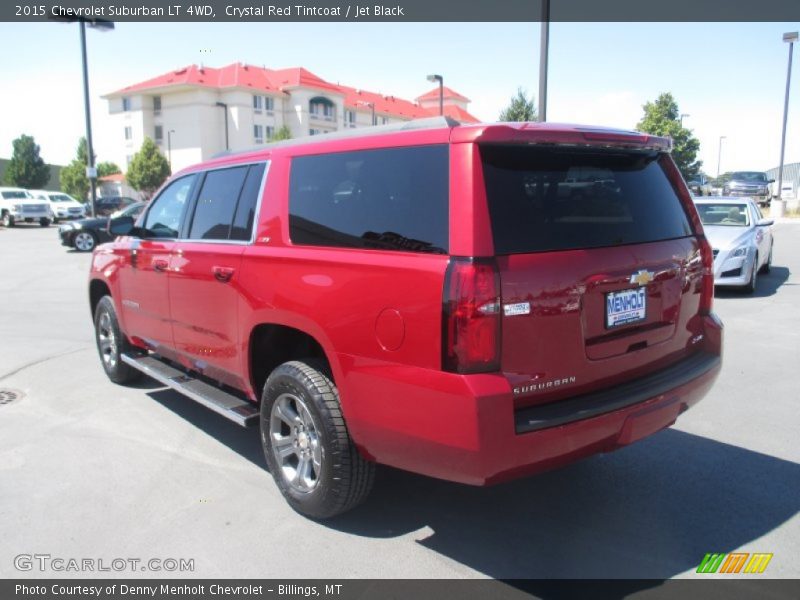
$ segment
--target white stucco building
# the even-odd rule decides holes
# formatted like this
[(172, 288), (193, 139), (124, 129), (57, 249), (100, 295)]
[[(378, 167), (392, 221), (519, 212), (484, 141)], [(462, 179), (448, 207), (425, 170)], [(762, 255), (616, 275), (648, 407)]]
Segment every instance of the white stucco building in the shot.
[[(439, 87), (421, 96), (414, 102), (328, 82), (303, 68), (273, 69), (238, 63), (221, 68), (191, 65), (130, 86), (106, 95), (114, 126), (119, 129), (119, 144), (115, 146), (111, 159), (125, 169), (147, 136), (154, 139), (171, 162), (173, 172), (206, 159), (227, 148), (233, 150), (249, 148), (269, 141), (282, 126), (287, 126), (293, 138), (345, 129), (372, 126), (373, 116), (377, 125), (439, 115)], [(461, 122), (477, 122), (467, 110), (468, 99), (444, 87), (444, 113)]]

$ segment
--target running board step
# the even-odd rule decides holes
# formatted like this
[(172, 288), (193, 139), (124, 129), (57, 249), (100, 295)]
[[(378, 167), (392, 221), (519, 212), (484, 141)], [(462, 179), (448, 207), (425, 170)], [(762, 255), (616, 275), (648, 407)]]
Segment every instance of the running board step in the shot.
[(252, 403), (219, 389), (180, 370), (152, 356), (138, 356), (121, 354), (122, 361), (152, 378), (242, 426), (249, 426), (254, 425), (258, 422), (259, 410), (257, 406)]

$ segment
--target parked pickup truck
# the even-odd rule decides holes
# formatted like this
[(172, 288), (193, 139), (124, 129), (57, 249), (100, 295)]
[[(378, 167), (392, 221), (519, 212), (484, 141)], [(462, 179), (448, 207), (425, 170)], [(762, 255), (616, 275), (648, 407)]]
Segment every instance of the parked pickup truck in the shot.
[(52, 223), (53, 215), (48, 201), (36, 199), (26, 190), (22, 188), (0, 187), (0, 221), (4, 227), (12, 227), (19, 223), (25, 222), (29, 223), (37, 222), (43, 227), (47, 227)]
[(751, 171), (733, 172), (730, 179), (723, 187), (723, 196), (745, 196), (750, 197), (761, 206), (766, 206), (770, 203), (771, 197), (769, 189), (769, 184), (775, 181), (768, 178), (765, 172)]
[[(376, 463), (459, 482), (481, 486), (519, 477), (632, 443), (670, 425), (711, 388), (721, 366), (722, 324), (713, 312), (713, 257), (691, 198), (669, 153), (671, 141), (632, 132), (538, 123), (460, 125), (446, 117), (265, 145), (255, 152), (227, 154), (174, 174), (139, 216), (111, 220), (112, 242), (98, 246), (92, 257), (88, 296), (101, 363), (111, 381), (127, 384), (143, 372), (241, 425), (259, 426), (266, 463), (280, 491), (296, 511), (314, 518), (328, 518), (356, 506), (370, 492)], [(587, 186), (578, 194), (559, 194), (560, 185), (578, 173), (602, 172), (603, 184)]]

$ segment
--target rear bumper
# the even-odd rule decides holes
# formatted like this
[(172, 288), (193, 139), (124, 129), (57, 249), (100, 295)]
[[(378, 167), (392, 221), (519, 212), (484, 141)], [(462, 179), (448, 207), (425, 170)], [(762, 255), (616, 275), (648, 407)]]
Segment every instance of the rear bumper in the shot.
[(374, 364), (363, 371), (357, 367), (347, 375), (342, 391), (345, 414), (353, 439), (366, 456), (378, 462), (438, 478), (476, 485), (491, 484), (558, 467), (593, 454), (611, 451), (646, 437), (673, 424), (680, 414), (702, 399), (712, 386), (721, 368), (722, 325), (715, 316), (705, 317), (704, 348), (688, 358), (661, 371), (617, 387), (547, 405), (515, 411), (512, 391), (505, 377), (498, 375), (457, 376), (444, 373), (418, 373), (414, 385), (398, 370), (395, 382), (378, 381), (373, 374), (381, 370)]

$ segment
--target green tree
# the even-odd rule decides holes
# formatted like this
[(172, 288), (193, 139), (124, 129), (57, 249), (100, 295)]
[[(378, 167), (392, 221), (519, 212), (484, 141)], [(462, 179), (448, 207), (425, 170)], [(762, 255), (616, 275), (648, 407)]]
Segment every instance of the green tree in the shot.
[(533, 96), (528, 98), (524, 89), (520, 87), (517, 91), (516, 95), (511, 98), (510, 103), (505, 109), (500, 112), (499, 121), (534, 121), (538, 118)]
[(282, 125), (272, 137), (270, 141), (274, 142), (283, 140), (287, 140), (292, 138), (290, 128), (286, 125)]
[(107, 162), (102, 162), (96, 165), (98, 178), (103, 177), (114, 174), (120, 174), (122, 171), (115, 163), (106, 161)]
[(33, 137), (23, 134), (12, 142), (13, 148), (13, 153), (6, 170), (4, 178), (6, 184), (29, 189), (37, 189), (45, 187), (50, 177), (50, 168), (40, 156), (40, 148), (35, 142)]
[(672, 138), (673, 146), (672, 157), (684, 178), (687, 182), (698, 174), (703, 162), (696, 159), (700, 144), (689, 129), (682, 127), (678, 105), (671, 93), (661, 93), (655, 102), (648, 102), (643, 106), (644, 114), (642, 119), (637, 125), (638, 130), (649, 134)]
[(140, 191), (149, 199), (152, 195), (170, 175), (171, 171), (167, 160), (150, 137), (146, 137), (139, 152), (135, 154), (128, 168), (126, 179), (129, 185)]
[(82, 137), (79, 142), (76, 154), (76, 158), (72, 160), (70, 164), (61, 169), (60, 174), (60, 183), (62, 191), (79, 199), (86, 199), (88, 194), (90, 184), (85, 172), (87, 165), (88, 153), (86, 139)]

